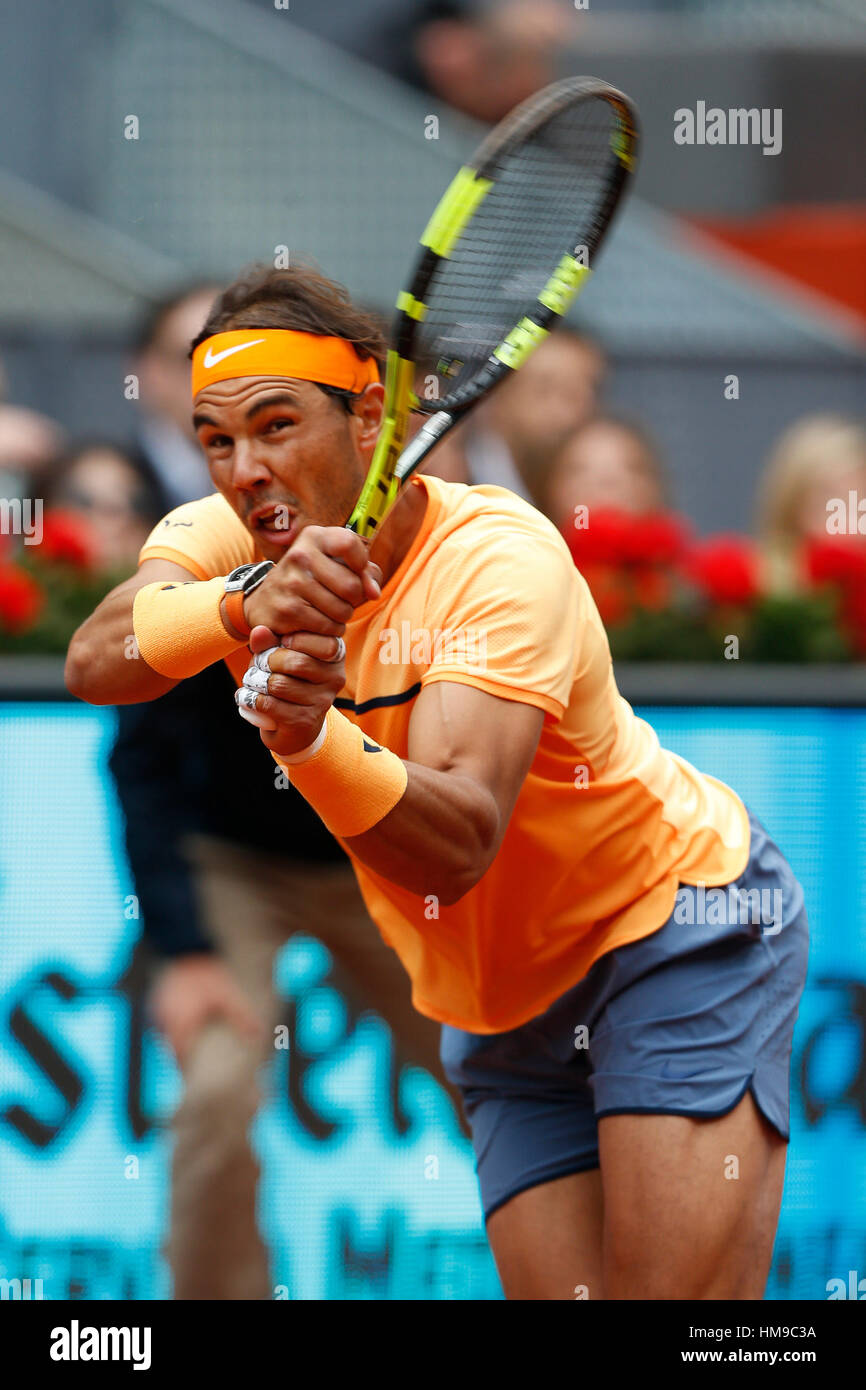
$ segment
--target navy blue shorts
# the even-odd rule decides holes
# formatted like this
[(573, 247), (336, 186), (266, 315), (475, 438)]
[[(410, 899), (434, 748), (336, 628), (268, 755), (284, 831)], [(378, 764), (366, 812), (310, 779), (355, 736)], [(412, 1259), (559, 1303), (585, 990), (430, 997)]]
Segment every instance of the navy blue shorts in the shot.
[(801, 887), (784, 857), (752, 814), (750, 859), (741, 879), (723, 889), (680, 886), (672, 916), (653, 934), (603, 955), (584, 978), (540, 1015), (515, 1029), (491, 1035), (472, 1034), (446, 1025), (442, 1030), (441, 1055), (446, 1075), (460, 1089), (471, 1128), (485, 1217), (525, 1188), (599, 1166), (597, 1122), (602, 1116), (620, 1113), (673, 1114), (705, 1119), (725, 1115), (750, 1090), (761, 1112), (786, 1140), (789, 1134), (789, 1076), (793, 1029), (806, 974), (809, 932)]

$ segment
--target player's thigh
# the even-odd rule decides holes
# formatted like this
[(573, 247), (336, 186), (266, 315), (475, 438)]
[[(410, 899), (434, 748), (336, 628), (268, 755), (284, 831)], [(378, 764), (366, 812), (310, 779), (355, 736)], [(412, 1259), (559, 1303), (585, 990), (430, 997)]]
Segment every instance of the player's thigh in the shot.
[(487, 1223), (487, 1233), (506, 1298), (521, 1300), (551, 1300), (598, 1299), (603, 1297), (602, 1272), (603, 1201), (600, 1171), (596, 1168), (537, 1185), (520, 1192), (493, 1213)]
[(761, 1114), (749, 1092), (727, 1115), (713, 1119), (696, 1119), (675, 1115), (628, 1114), (604, 1116), (599, 1122), (599, 1147), (604, 1195), (604, 1284), (607, 1297), (650, 1299), (762, 1298), (768, 1273), (784, 1181), (786, 1143)]

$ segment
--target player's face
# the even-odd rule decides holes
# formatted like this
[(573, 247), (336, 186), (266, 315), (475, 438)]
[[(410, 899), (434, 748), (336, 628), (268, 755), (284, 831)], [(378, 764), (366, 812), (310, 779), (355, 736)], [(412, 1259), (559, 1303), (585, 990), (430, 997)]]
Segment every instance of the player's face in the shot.
[(350, 514), (363, 484), (381, 421), (383, 387), (370, 385), (355, 405), (353, 414), (310, 382), (280, 377), (249, 377), (218, 382), (197, 393), (192, 419), (215, 485), (253, 535), (260, 552), (268, 559), (278, 561), (306, 525), (343, 525)]

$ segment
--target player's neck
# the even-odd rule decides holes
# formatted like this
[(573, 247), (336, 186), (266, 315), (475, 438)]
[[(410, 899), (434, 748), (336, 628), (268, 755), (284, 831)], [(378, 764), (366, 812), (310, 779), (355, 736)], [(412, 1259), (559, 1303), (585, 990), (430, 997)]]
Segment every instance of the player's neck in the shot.
[(399, 567), (412, 545), (423, 522), (427, 506), (427, 494), (422, 487), (407, 486), (387, 517), (371, 546), (370, 557), (382, 570), (385, 584)]

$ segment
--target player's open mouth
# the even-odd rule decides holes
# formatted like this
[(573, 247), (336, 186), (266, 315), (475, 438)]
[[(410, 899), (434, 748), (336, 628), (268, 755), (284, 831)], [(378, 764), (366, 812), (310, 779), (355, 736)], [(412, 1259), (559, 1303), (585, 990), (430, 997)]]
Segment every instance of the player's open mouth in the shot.
[(258, 536), (272, 544), (288, 547), (297, 536), (297, 513), (284, 504), (271, 504), (259, 508), (250, 514), (248, 524)]

